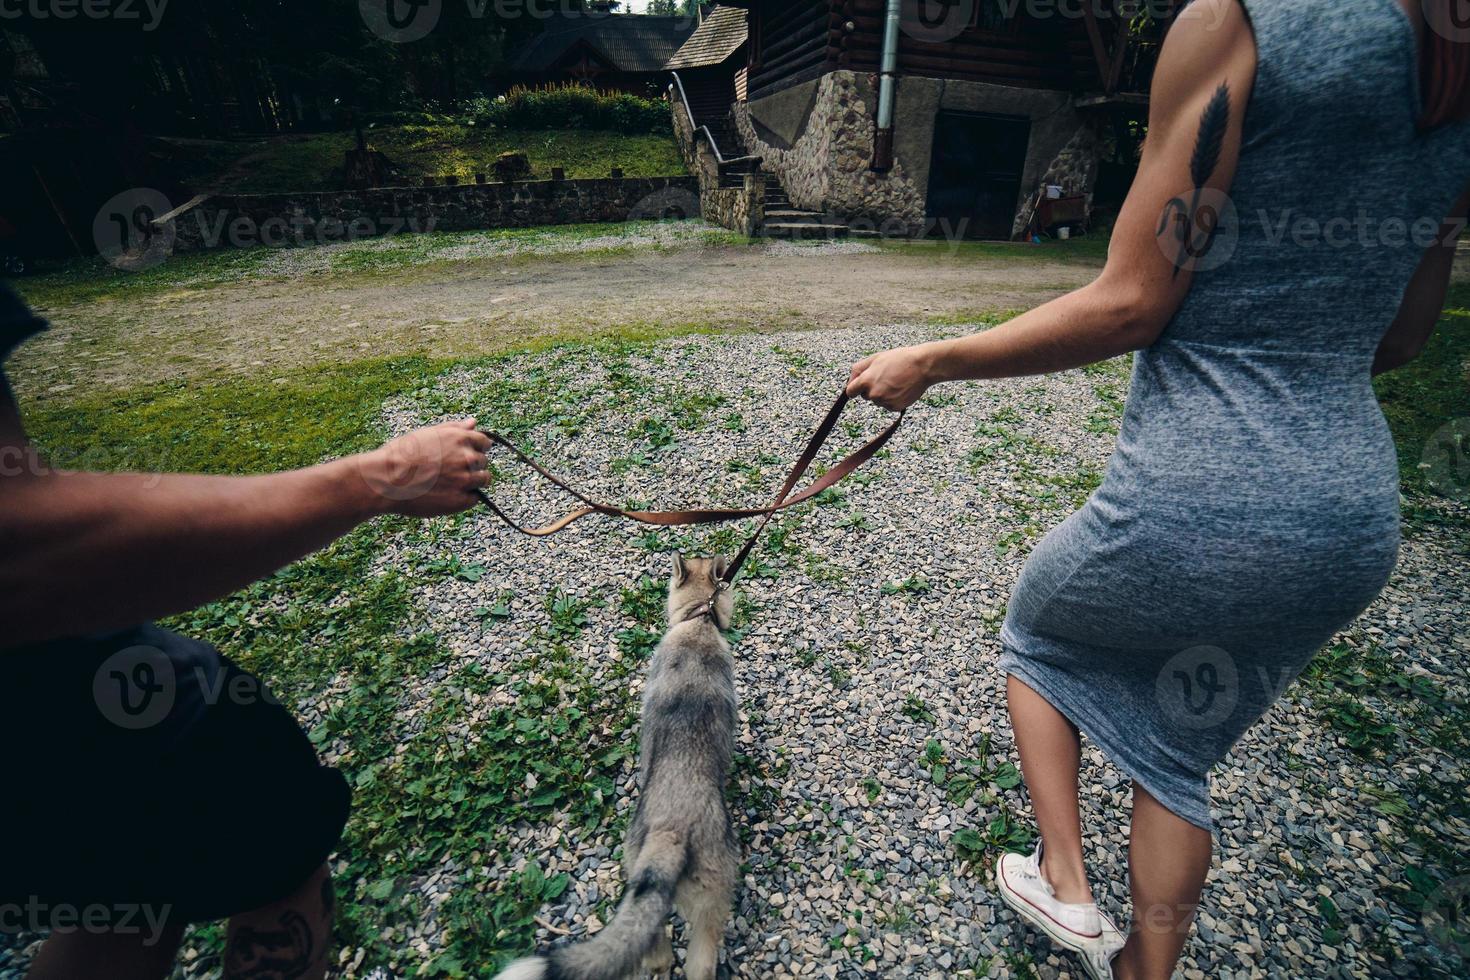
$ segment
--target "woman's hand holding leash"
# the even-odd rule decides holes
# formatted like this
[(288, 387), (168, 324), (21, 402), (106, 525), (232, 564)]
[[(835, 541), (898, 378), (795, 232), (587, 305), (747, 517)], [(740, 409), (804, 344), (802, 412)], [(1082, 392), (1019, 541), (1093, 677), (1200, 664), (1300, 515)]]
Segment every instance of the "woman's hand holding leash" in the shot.
[(936, 381), (932, 371), (933, 358), (930, 345), (918, 345), (881, 352), (864, 359), (853, 366), (846, 392), (849, 397), (863, 398), (887, 410), (902, 411), (914, 404)]

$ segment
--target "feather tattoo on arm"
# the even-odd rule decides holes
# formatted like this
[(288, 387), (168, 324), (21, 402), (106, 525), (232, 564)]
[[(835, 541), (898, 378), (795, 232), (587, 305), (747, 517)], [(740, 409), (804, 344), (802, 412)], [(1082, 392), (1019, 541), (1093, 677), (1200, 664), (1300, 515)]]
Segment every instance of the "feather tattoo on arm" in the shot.
[(1228, 82), (1222, 82), (1216, 90), (1202, 116), (1190, 165), (1190, 173), (1193, 186), (1192, 198), (1187, 204), (1182, 197), (1175, 197), (1166, 204), (1157, 235), (1163, 236), (1173, 221), (1179, 246), (1173, 275), (1176, 279), (1188, 260), (1201, 258), (1209, 252), (1218, 228), (1218, 215), (1213, 213), (1203, 230), (1203, 238), (1197, 235), (1196, 225), (1203, 216), (1199, 212), (1201, 200), (1208, 183), (1218, 168), (1230, 122), (1231, 102)]

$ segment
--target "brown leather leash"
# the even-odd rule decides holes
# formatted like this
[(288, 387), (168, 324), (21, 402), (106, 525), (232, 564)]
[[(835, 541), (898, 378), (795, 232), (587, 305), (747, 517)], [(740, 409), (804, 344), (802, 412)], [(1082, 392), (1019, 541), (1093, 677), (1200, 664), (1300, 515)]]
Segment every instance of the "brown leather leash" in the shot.
[(901, 425), (905, 414), (901, 412), (885, 430), (798, 492), (792, 494), (797, 484), (816, 459), (850, 400), (844, 391), (838, 398), (811, 437), (772, 504), (763, 508), (728, 508), (674, 511), (648, 511), (630, 510), (595, 501), (546, 469), (498, 433), (485, 432), (493, 443), (506, 449), (521, 462), (552, 484), (581, 502), (584, 506), (543, 527), (530, 528), (519, 525), (503, 512), (483, 490), (475, 491), (484, 505), (510, 528), (531, 537), (547, 537), (561, 532), (577, 521), (592, 514), (600, 514), (657, 526), (681, 526), (711, 524), (758, 517), (762, 519), (722, 576), (721, 587), (728, 587), (735, 579), (771, 519), (776, 513), (809, 500), (842, 480), (879, 452)]

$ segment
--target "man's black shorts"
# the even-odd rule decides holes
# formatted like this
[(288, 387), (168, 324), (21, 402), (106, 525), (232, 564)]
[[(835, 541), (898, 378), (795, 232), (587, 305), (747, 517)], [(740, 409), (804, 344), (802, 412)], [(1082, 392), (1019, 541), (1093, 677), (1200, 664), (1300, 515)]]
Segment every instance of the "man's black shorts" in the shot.
[(332, 852), (346, 823), (350, 792), (340, 772), (323, 766), (301, 728), (261, 682), (225, 659), (213, 647), (149, 625), (123, 632), (0, 651), (0, 735), (6, 748), (5, 844), (0, 849), (0, 932), (51, 926), (54, 916), (138, 916), (140, 908), (171, 923), (217, 919), (270, 904), (293, 893)]

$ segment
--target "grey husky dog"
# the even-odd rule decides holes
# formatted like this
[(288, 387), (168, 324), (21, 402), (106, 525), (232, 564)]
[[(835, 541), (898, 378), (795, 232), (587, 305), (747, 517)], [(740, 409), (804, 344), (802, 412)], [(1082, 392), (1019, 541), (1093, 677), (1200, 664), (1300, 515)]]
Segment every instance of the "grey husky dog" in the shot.
[(500, 975), (499, 980), (611, 980), (672, 970), (674, 955), (666, 924), (672, 908), (686, 919), (691, 937), (684, 973), (691, 980), (713, 980), (739, 874), (739, 850), (724, 798), (736, 738), (737, 707), (731, 651), (720, 631), (729, 627), (735, 599), (722, 579), (728, 565), (723, 557), (685, 559), (675, 554), (667, 607), (669, 627), (654, 655), (643, 694), (639, 804), (624, 841), (625, 891), (614, 920), (588, 941), (515, 962)]

